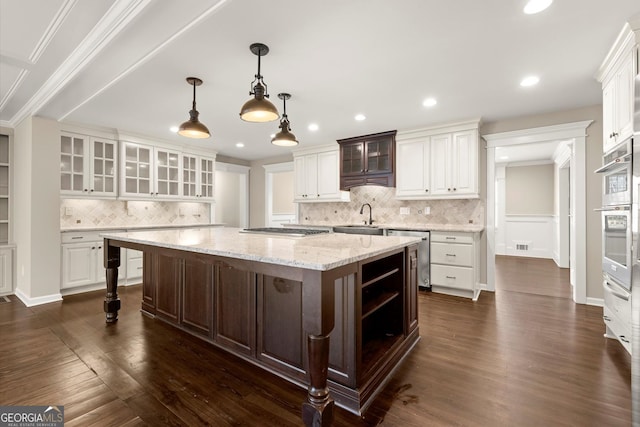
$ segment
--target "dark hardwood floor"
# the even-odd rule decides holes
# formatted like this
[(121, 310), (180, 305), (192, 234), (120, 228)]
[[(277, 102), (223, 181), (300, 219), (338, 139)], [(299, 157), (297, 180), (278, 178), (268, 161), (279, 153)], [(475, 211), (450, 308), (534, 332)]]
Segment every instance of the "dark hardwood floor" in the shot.
[[(478, 301), (424, 292), (419, 295), (421, 339), (362, 418), (337, 408), (335, 424), (341, 426), (631, 426), (630, 357), (617, 342), (605, 339), (601, 308), (574, 304), (570, 298), (529, 293), (530, 288), (546, 280), (544, 272), (520, 265), (501, 279), (522, 284), (520, 291), (500, 287), (495, 294), (483, 292)], [(165, 426), (300, 426), (300, 405), (306, 396), (306, 391), (171, 327), (140, 314), (141, 287), (121, 288), (122, 308), (118, 323), (106, 326), (102, 309), (103, 291), (68, 297), (62, 302), (27, 308), (12, 295), (10, 303), (0, 303), (0, 405), (64, 405), (66, 426)]]

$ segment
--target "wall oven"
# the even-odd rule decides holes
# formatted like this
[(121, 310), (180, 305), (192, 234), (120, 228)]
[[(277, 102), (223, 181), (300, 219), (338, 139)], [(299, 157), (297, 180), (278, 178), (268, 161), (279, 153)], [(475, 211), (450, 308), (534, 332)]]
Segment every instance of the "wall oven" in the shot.
[(612, 280), (627, 290), (631, 290), (632, 247), (631, 205), (602, 207), (602, 266), (603, 272), (606, 278)]
[(594, 172), (603, 174), (603, 193), (602, 200), (603, 206), (627, 205), (631, 204), (632, 182), (632, 140), (630, 139), (619, 145), (603, 157), (603, 166)]

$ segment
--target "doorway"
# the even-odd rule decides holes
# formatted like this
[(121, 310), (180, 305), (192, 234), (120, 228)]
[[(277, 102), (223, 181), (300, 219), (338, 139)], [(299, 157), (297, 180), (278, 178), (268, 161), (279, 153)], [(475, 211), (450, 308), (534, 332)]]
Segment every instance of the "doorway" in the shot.
[(266, 174), (265, 179), (265, 225), (268, 227), (278, 227), (288, 223), (297, 223), (297, 209), (294, 201), (294, 167), (293, 162), (277, 163), (264, 166)]
[(248, 201), (249, 193), (249, 167), (226, 163), (216, 162), (215, 187), (215, 206), (212, 210), (212, 223), (223, 224), (226, 226), (244, 228), (248, 227), (249, 209)]
[(487, 283), (487, 290), (495, 292), (496, 286), (496, 201), (496, 147), (512, 147), (536, 143), (546, 143), (554, 141), (570, 141), (567, 145), (564, 155), (568, 157), (569, 165), (569, 180), (572, 191), (570, 195), (570, 210), (573, 214), (568, 218), (570, 232), (568, 245), (569, 249), (570, 282), (573, 286), (572, 291), (572, 298), (575, 303), (586, 304), (586, 211), (574, 209), (578, 206), (586, 206), (586, 190), (585, 186), (586, 168), (586, 129), (592, 121), (583, 121), (558, 125), (492, 134), (483, 136), (487, 144), (487, 192), (486, 245), (487, 257), (486, 261)]

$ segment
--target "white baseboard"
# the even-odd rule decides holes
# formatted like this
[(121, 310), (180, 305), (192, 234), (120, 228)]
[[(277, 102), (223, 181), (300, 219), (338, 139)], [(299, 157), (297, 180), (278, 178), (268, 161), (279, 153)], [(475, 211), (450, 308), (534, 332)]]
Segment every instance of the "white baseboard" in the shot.
[(16, 289), (15, 293), (16, 297), (22, 301), (27, 307), (30, 307), (49, 303), (53, 302), (62, 301), (62, 295), (59, 293), (38, 297), (33, 298), (28, 296), (23, 292), (19, 289)]
[(589, 305), (595, 306), (602, 307), (604, 306), (604, 302), (603, 298), (597, 298), (587, 297), (586, 304)]

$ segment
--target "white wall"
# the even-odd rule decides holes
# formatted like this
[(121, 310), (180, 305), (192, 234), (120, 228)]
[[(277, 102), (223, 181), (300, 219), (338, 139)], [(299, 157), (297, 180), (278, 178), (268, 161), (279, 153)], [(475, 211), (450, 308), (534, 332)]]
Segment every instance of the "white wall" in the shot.
[(17, 279), (16, 295), (28, 306), (61, 299), (60, 290), (60, 220), (59, 215), (60, 133), (59, 122), (31, 116), (22, 122), (15, 129), (14, 151), (15, 211), (15, 231)]
[(249, 167), (239, 165), (216, 162), (215, 189), (215, 210), (214, 223), (223, 224), (227, 226), (244, 228), (248, 226), (248, 216), (249, 186), (248, 179)]

